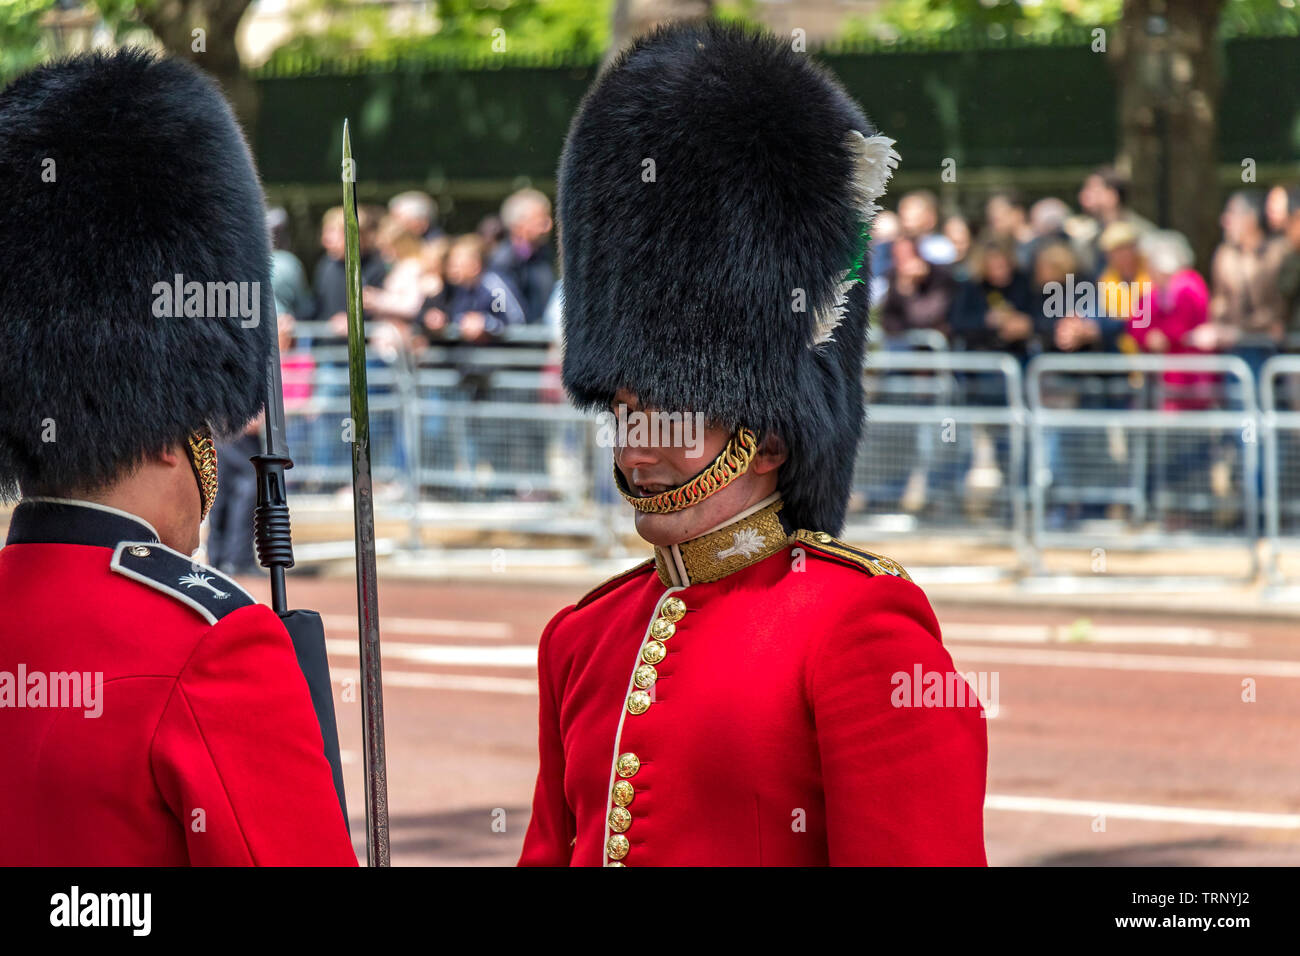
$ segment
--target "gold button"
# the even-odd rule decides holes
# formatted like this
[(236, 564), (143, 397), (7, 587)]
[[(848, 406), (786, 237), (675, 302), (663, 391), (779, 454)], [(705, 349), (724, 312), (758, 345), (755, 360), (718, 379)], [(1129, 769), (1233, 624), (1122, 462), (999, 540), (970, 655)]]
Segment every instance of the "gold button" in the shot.
[(625, 778), (632, 777), (639, 771), (640, 765), (640, 761), (638, 757), (635, 753), (629, 752), (620, 755), (617, 759), (616, 766), (618, 775)]
[(606, 864), (607, 867), (625, 867), (624, 863), (617, 861), (608, 861)]
[(632, 691), (627, 700), (627, 710), (634, 715), (639, 715), (645, 713), (651, 705), (651, 699), (649, 694), (642, 690)]
[(650, 630), (650, 636), (655, 639), (662, 641), (669, 639), (675, 634), (675, 624), (663, 618), (656, 618), (652, 623)]
[(655, 683), (658, 675), (655, 667), (648, 664), (643, 664), (638, 666), (634, 674), (634, 683), (638, 688), (647, 689)]
[(675, 596), (673, 596), (664, 601), (660, 609), (660, 615), (669, 622), (678, 622), (688, 610), (683, 600)]
[(137, 545), (128, 549), (133, 556), (144, 558), (142, 557), (148, 557), (151, 553), (150, 549), (147, 547)]
[(626, 780), (619, 780), (614, 785), (612, 795), (613, 800), (616, 805), (620, 807), (625, 807), (631, 804), (635, 795), (635, 789), (633, 785)]
[(607, 843), (607, 852), (608, 856), (615, 860), (621, 860), (626, 856), (630, 848), (630, 844), (627, 838), (621, 834), (614, 834), (609, 839)]
[(814, 539), (820, 543), (829, 543), (833, 541), (833, 536), (825, 532), (817, 532), (813, 534)]
[(620, 806), (615, 806), (610, 811), (608, 820), (611, 830), (617, 833), (623, 833), (629, 828), (632, 822), (632, 815), (628, 810)]
[(654, 665), (663, 661), (666, 656), (667, 650), (666, 645), (657, 640), (651, 640), (646, 643), (641, 653), (641, 659), (648, 664)]

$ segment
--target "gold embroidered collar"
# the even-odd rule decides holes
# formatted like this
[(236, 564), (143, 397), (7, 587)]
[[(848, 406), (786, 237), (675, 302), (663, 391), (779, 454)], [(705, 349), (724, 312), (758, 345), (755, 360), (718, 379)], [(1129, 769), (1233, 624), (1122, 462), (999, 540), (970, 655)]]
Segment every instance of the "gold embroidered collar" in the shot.
[(789, 536), (778, 516), (782, 503), (778, 495), (773, 495), (727, 522), (689, 541), (667, 547), (655, 547), (656, 569), (661, 582), (667, 587), (684, 587), (696, 583), (706, 583), (718, 580), (768, 557), (788, 545)]

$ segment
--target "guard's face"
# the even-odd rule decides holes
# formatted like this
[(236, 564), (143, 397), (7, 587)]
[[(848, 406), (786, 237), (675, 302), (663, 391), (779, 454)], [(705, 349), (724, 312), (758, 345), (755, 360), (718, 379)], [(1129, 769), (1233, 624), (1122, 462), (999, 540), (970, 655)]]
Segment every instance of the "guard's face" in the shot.
[[(785, 457), (783, 450), (776, 456), (761, 451), (747, 471), (724, 488), (695, 505), (667, 514), (635, 512), (635, 529), (644, 540), (656, 545), (665, 546), (693, 539), (772, 493), (776, 486), (776, 470)], [(627, 430), (628, 443), (615, 447), (615, 462), (631, 490), (646, 498), (684, 483), (708, 466), (724, 448), (731, 437), (730, 430), (706, 424), (702, 436), (694, 436), (693, 442), (666, 445), (640, 440), (632, 427)], [(626, 406), (626, 413), (655, 411), (641, 407), (635, 394), (621, 389), (615, 396), (613, 411), (617, 414), (619, 404)]]

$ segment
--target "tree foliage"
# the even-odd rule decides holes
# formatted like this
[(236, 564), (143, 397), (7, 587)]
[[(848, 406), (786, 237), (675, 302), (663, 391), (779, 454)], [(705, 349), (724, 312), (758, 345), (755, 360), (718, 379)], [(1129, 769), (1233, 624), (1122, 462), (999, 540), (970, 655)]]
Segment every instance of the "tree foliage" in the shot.
[[(1028, 38), (1049, 36), (1066, 29), (1117, 23), (1121, 18), (1124, 0), (955, 0), (887, 0), (872, 15), (850, 19), (846, 24), (842, 38), (850, 41), (871, 39), (886, 40), (919, 35), (939, 35), (955, 30), (983, 32), (995, 40), (1015, 35)], [(1232, 32), (1285, 28), (1289, 25), (1300, 25), (1297, 0), (1228, 0), (1223, 10), (1223, 26)]]
[[(373, 60), (444, 55), (472, 59), (500, 54), (535, 55), (572, 54), (597, 58), (609, 44), (612, 0), (435, 0), (429, 20), (412, 28), (395, 24), (384, 4), (357, 4), (344, 0), (313, 0), (294, 11), (295, 36), (276, 51), (276, 56), (303, 54), (325, 58), (360, 53)], [(309, 29), (307, 25), (324, 21), (324, 28)]]

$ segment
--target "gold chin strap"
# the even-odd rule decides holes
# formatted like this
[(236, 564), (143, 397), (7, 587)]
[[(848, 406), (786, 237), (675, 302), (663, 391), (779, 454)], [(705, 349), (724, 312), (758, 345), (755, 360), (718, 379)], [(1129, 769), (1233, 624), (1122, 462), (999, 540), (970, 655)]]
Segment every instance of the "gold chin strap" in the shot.
[(210, 432), (206, 428), (200, 431), (191, 433), (187, 441), (190, 460), (198, 482), (202, 502), (201, 521), (206, 519), (216, 498), (218, 485), (218, 460), (214, 442)]
[(652, 496), (642, 497), (630, 492), (624, 476), (616, 463), (614, 467), (615, 484), (625, 500), (640, 512), (658, 514), (672, 513), (693, 506), (725, 487), (746, 472), (757, 451), (757, 436), (749, 429), (740, 427), (712, 463), (700, 473), (683, 484)]

